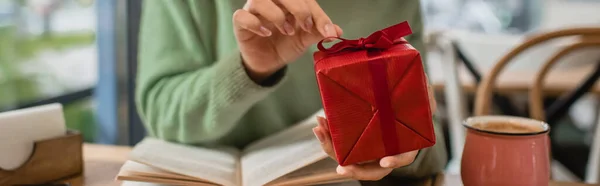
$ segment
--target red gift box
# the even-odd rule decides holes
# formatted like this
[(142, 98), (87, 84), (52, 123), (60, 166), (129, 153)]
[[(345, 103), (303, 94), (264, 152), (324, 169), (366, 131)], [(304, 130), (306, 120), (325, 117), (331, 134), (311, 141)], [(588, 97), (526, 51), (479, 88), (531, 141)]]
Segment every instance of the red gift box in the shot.
[(427, 87), (427, 82), (421, 58), (419, 52), (408, 43), (403, 37), (412, 33), (407, 21), (376, 32), (365, 38), (350, 40), (338, 38), (342, 41), (329, 48), (325, 48), (321, 41), (318, 45), (319, 50), (314, 55), (316, 76), (324, 109), (326, 115), (336, 157), (340, 165), (348, 165), (378, 159), (389, 156), (433, 146), (436, 142), (433, 126), (433, 122)]

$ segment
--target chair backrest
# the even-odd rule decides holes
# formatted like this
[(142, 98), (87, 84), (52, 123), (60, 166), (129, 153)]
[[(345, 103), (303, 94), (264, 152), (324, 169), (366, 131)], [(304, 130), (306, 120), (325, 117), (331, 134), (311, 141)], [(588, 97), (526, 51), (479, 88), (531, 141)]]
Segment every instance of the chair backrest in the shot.
[[(474, 115), (485, 115), (489, 114), (491, 103), (491, 99), (492, 91), (499, 73), (505, 68), (510, 61), (527, 50), (538, 44), (542, 44), (551, 40), (563, 37), (596, 35), (600, 32), (600, 28), (569, 28), (545, 33), (532, 37), (520, 45), (513, 49), (499, 60), (491, 70), (485, 77), (477, 89), (475, 103), (475, 108)], [(529, 99), (534, 99), (538, 100), (541, 98), (535, 97)]]
[[(550, 70), (560, 59), (577, 50), (585, 48), (590, 48), (592, 47), (600, 49), (600, 31), (592, 35), (585, 35), (580, 42), (574, 43), (566, 47), (550, 58), (542, 67), (538, 72), (529, 96), (530, 116), (532, 119), (543, 120), (546, 118), (544, 110), (543, 99), (543, 84), (546, 76)], [(592, 142), (590, 153), (588, 157), (588, 164), (586, 172), (585, 181), (594, 184), (598, 182), (600, 171), (600, 151), (596, 148), (600, 148), (600, 134), (597, 132), (600, 131), (600, 124), (596, 124), (595, 135)]]
[[(589, 37), (583, 36), (586, 38), (580, 42), (574, 43), (566, 47), (557, 53), (548, 60), (537, 73), (536, 78), (529, 94), (530, 117), (534, 119), (541, 120), (545, 120), (546, 117), (544, 111), (543, 99), (544, 95), (543, 89), (544, 81), (548, 73), (553, 66), (564, 57), (573, 52), (580, 49), (593, 47), (600, 48), (600, 37)], [(600, 31), (596, 35), (600, 36)]]

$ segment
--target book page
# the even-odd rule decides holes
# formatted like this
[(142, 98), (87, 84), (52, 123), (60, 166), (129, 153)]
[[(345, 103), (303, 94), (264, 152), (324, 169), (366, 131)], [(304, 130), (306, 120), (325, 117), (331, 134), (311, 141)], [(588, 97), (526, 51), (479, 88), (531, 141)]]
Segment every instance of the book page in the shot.
[(239, 153), (236, 149), (228, 148), (211, 148), (191, 146), (175, 143), (167, 142), (162, 140), (151, 138), (146, 138), (134, 147), (130, 155), (130, 160), (153, 167), (154, 168), (190, 177), (196, 178), (200, 180), (206, 180), (220, 185), (229, 186), (238, 185), (239, 181), (238, 179)]
[(177, 185), (187, 185), (210, 186), (215, 186), (216, 184), (209, 182), (205, 180), (199, 180), (195, 178), (168, 172), (153, 168), (149, 166), (135, 162), (131, 161), (127, 161), (122, 167), (119, 172), (116, 179), (124, 181), (130, 181), (133, 183), (160, 184)]
[(280, 177), (321, 160), (328, 158), (327, 154), (321, 149), (320, 143), (316, 138), (312, 131), (313, 127), (317, 126), (316, 114), (322, 115), (322, 112), (319, 112), (314, 115), (290, 128), (263, 139), (249, 146), (244, 152), (241, 160), (242, 168), (242, 181), (244, 186), (255, 186), (264, 185)]
[(293, 172), (283, 176), (267, 184), (269, 186), (297, 185), (311, 185), (329, 183), (335, 183), (339, 182), (350, 181), (351, 179), (340, 175), (336, 173), (337, 162), (330, 158), (325, 158), (325, 159)]
[(318, 125), (316, 117), (319, 116), (325, 117), (322, 109), (311, 116), (302, 121), (299, 122), (291, 127), (280, 132), (264, 138), (250, 144), (245, 148), (243, 153), (247, 153), (253, 151), (264, 149), (273, 146), (280, 145), (286, 141), (292, 141), (287, 138), (295, 136), (298, 137), (309, 134), (309, 133), (314, 135), (311, 130)]
[(143, 164), (133, 161), (129, 160), (122, 166), (117, 177), (118, 178), (123, 175), (131, 176), (150, 177), (172, 179), (189, 180), (203, 182), (209, 182), (209, 181), (202, 179), (192, 177), (166, 171), (162, 170)]
[(131, 181), (123, 181), (121, 184), (121, 186), (171, 186), (167, 184), (150, 183), (145, 182)]

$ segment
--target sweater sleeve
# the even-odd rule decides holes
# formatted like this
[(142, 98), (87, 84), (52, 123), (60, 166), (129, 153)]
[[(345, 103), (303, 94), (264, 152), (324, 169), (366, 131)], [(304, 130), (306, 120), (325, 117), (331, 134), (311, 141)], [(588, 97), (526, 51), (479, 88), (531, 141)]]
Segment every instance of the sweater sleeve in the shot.
[(171, 141), (189, 144), (211, 143), (226, 134), (252, 105), (265, 97), (277, 87), (280, 81), (285, 75), (285, 68), (276, 73), (273, 83), (269, 85), (261, 85), (257, 84), (249, 78), (242, 63), (239, 51), (231, 51), (229, 55), (216, 60), (211, 38), (202, 38), (202, 36), (209, 36), (216, 37), (219, 33), (212, 27), (208, 29), (206, 25), (214, 25), (216, 21), (210, 22), (208, 18), (203, 19), (196, 12), (192, 13), (185, 1), (155, 0), (157, 1), (145, 1), (140, 27), (138, 72), (136, 90), (136, 105), (149, 135)]

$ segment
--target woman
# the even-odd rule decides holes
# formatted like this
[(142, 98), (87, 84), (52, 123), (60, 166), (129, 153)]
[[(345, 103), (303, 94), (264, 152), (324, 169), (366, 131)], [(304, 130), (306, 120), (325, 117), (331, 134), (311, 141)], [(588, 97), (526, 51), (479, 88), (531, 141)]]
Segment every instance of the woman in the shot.
[[(419, 1), (379, 0), (165, 0), (144, 1), (140, 38), (140, 49), (136, 98), (138, 109), (151, 136), (186, 144), (205, 145), (213, 144), (230, 145), (242, 148), (249, 143), (285, 128), (313, 114), (322, 107), (312, 65), (312, 54), (315, 50), (315, 43), (326, 37), (343, 36), (347, 38), (357, 38), (402, 21), (409, 21), (414, 33), (406, 39), (415, 47), (423, 52), (422, 29)], [(379, 180), (389, 175), (415, 177), (424, 177), (442, 171), (446, 161), (445, 151), (440, 131), (436, 125), (436, 131), (438, 142), (434, 147), (383, 158), (379, 161), (366, 164), (338, 167), (338, 173), (360, 180)], [(314, 129), (315, 135), (321, 140), (324, 150), (331, 155), (331, 141), (323, 118), (319, 118), (321, 124)]]

